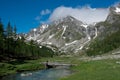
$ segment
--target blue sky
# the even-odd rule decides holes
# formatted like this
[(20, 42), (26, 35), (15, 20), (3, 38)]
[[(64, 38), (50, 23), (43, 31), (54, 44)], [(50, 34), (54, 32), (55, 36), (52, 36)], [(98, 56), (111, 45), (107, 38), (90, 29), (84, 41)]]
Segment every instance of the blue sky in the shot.
[(115, 3), (120, 1), (120, 0), (0, 0), (0, 16), (5, 27), (6, 27), (6, 26), (9, 20), (11, 22), (12, 26), (16, 25), (17, 26), (17, 30), (19, 34), (21, 32), (25, 32), (25, 33), (38, 26), (43, 22), (47, 21), (50, 16), (54, 10), (58, 7), (62, 6), (76, 8), (74, 7), (78, 7), (82, 6), (80, 7), (87, 5), (91, 6), (93, 8), (107, 8), (112, 5), (115, 4)]

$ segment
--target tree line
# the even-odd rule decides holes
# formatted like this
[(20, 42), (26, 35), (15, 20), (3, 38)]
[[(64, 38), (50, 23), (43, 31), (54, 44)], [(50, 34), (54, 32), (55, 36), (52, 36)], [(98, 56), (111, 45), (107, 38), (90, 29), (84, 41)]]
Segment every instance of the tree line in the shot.
[(5, 30), (3, 24), (0, 19), (0, 61), (5, 60), (20, 59), (18, 60), (31, 59), (37, 59), (41, 57), (50, 57), (54, 55), (54, 52), (50, 49), (44, 46), (41, 47), (38, 45), (32, 40), (29, 42), (25, 42), (25, 40), (24, 36), (18, 36), (16, 32), (17, 32), (16, 26), (12, 27), (11, 23), (9, 21)]

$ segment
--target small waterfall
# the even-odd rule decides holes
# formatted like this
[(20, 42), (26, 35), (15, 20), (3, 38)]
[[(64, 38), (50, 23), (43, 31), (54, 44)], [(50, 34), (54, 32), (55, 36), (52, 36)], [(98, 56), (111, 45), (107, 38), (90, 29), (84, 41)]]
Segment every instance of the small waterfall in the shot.
[(95, 28), (95, 35), (93, 39), (95, 39), (98, 35), (98, 31), (96, 27)]

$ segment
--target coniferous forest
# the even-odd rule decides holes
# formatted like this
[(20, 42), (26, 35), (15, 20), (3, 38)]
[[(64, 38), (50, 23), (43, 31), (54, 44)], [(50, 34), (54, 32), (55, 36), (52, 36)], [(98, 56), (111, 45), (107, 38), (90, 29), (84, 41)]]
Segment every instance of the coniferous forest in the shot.
[(52, 57), (54, 54), (54, 52), (50, 49), (44, 46), (43, 45), (41, 49), (39, 46), (40, 45), (38, 45), (32, 40), (29, 42), (25, 42), (25, 41), (24, 37), (20, 36), (20, 38), (17, 34), (17, 30), (15, 25), (14, 28), (9, 21), (6, 27), (6, 29), (4, 29), (5, 27), (1, 21), (0, 19), (0, 61), (9, 60), (7, 61), (14, 59), (22, 60), (29, 59), (37, 59), (41, 57)]

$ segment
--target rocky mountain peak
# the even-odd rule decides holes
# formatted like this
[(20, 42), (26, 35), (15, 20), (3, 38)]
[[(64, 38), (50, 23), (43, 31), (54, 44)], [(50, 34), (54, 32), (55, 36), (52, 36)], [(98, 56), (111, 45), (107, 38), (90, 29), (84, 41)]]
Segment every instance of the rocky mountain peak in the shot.
[[(82, 49), (83, 49), (83, 48), (91, 39), (91, 34), (89, 34), (92, 30), (91, 31), (87, 24), (85, 24), (82, 22), (78, 20), (71, 16), (67, 16), (65, 17), (57, 20), (48, 25), (44, 25), (46, 24), (40, 26), (40, 27), (34, 29), (28, 33), (26, 38), (29, 42), (29, 40), (33, 40), (37, 42), (38, 44), (49, 47), (53, 49), (56, 48), (59, 50), (57, 51), (68, 52), (73, 52), (71, 53), (77, 52)], [(93, 33), (92, 35), (94, 35), (94, 30)]]
[(83, 24), (82, 21), (80, 21), (75, 18), (71, 16), (67, 16), (62, 18), (61, 18), (52, 22), (52, 24), (54, 24), (58, 25), (58, 24), (63, 22), (65, 23), (69, 22), (67, 23), (72, 22), (80, 22), (78, 23)]
[(68, 17), (64, 17), (63, 20), (66, 21), (72, 21), (77, 20), (75, 18), (71, 16), (66, 16)]
[(120, 4), (118, 4), (118, 5), (110, 7), (110, 12), (106, 20), (107, 22), (111, 24), (115, 22), (119, 23), (120, 22), (119, 18), (120, 20)]
[(107, 21), (97, 23), (89, 24), (89, 25), (82, 22), (71, 16), (67, 16), (63, 18), (56, 20), (50, 23), (49, 25), (45, 24), (42, 25), (37, 28), (35, 28), (28, 33), (26, 37), (26, 39), (27, 41), (32, 40), (36, 41), (39, 45), (45, 46), (50, 48), (55, 51), (58, 51), (62, 53), (77, 53), (83, 50), (90, 49), (89, 44), (97, 38), (97, 39), (101, 39), (108, 35), (113, 33), (119, 29), (120, 19), (120, 5), (116, 6), (114, 6), (110, 8), (110, 12), (106, 20)]
[(110, 14), (120, 14), (120, 3), (116, 5), (111, 7), (110, 7), (109, 11), (110, 9)]

